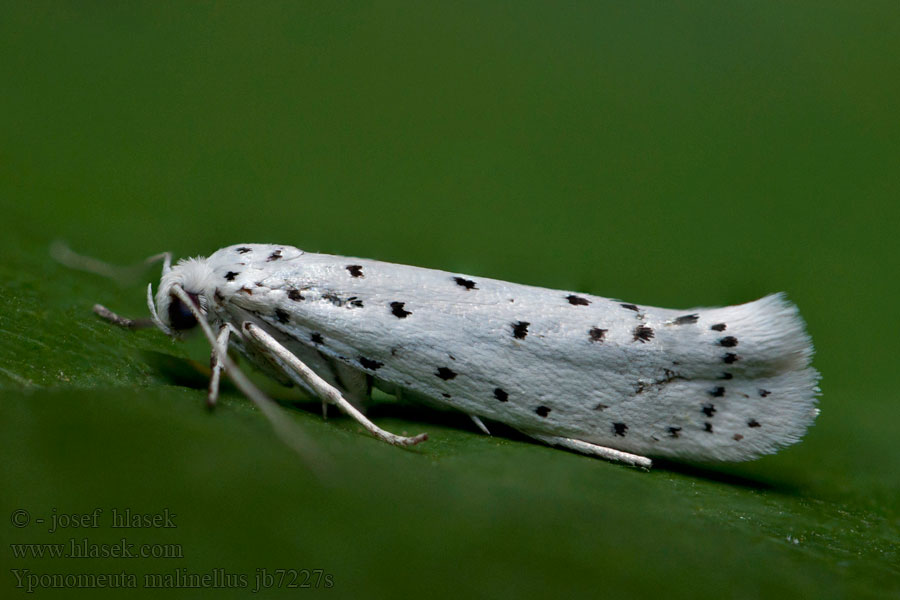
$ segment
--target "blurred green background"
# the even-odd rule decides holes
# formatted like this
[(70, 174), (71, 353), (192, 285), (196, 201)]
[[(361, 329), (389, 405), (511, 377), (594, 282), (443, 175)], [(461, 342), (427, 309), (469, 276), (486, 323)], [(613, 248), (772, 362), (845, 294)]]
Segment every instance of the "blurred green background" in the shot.
[[(225, 598), (250, 596), (258, 569), (323, 569), (334, 577), (329, 596), (530, 597), (896, 597), (900, 592), (900, 491), (897, 297), (900, 164), (900, 3), (891, 2), (707, 2), (654, 4), (486, 1), (457, 3), (3, 2), (0, 23), (0, 475), (2, 594), (21, 593), (15, 573), (137, 573), (233, 573), (247, 576), (247, 588), (220, 591)], [(753, 463), (714, 466), (661, 464), (649, 474), (529, 443), (506, 430), (486, 438), (464, 419), (381, 400), (371, 414), (385, 429), (432, 434), (425, 445), (405, 452), (373, 440), (343, 417), (322, 421), (315, 404), (275, 385), (266, 387), (331, 460), (327, 479), (317, 479), (278, 441), (252, 405), (230, 387), (214, 415), (203, 410), (203, 340), (178, 345), (156, 331), (133, 333), (112, 328), (89, 312), (96, 301), (128, 315), (145, 316), (144, 287), (159, 271), (126, 286), (59, 266), (47, 254), (51, 240), (64, 239), (77, 251), (124, 265), (161, 251), (197, 256), (236, 242), (286, 243), (310, 250), (407, 263), (672, 307), (738, 303), (784, 289), (800, 307), (817, 347), (815, 365), (823, 374), (820, 418), (801, 444)], [(81, 542), (181, 543), (184, 559), (17, 558), (12, 544)], [(124, 530), (108, 528), (111, 508), (176, 513), (177, 528)], [(83, 513), (103, 507), (100, 528), (46, 531), (52, 514)], [(197, 590), (140, 590), (147, 597), (181, 597)], [(32, 514), (28, 527), (14, 527), (9, 516), (19, 508)], [(66, 598), (74, 590), (42, 590)]]

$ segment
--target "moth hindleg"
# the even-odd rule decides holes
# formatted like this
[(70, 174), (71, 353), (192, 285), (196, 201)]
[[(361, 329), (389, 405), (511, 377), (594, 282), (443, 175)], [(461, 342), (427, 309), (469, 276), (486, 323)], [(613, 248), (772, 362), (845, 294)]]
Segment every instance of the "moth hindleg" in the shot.
[(300, 381), (314, 390), (321, 398), (337, 405), (339, 409), (359, 423), (377, 438), (394, 445), (403, 446), (414, 445), (427, 439), (427, 434), (422, 434), (412, 437), (399, 436), (381, 429), (364, 416), (361, 412), (343, 397), (339, 391), (323, 379), (274, 338), (258, 326), (248, 321), (243, 323), (242, 328), (248, 340), (254, 344), (257, 350), (281, 365), (290, 376), (295, 377)]
[(562, 437), (531, 433), (526, 433), (531, 437), (546, 444), (563, 448), (587, 455), (599, 457), (614, 462), (618, 462), (648, 470), (652, 467), (652, 462), (649, 458), (601, 446), (580, 440)]
[(479, 429), (487, 435), (490, 436), (491, 434), (489, 430), (477, 415), (471, 414), (470, 413), (469, 417)]

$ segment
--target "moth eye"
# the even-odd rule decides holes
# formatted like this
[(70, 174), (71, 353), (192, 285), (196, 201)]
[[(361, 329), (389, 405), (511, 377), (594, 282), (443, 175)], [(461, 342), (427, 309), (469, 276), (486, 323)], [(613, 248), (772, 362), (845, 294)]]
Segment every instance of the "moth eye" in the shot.
[[(181, 331), (190, 329), (196, 326), (198, 322), (195, 316), (179, 297), (172, 296), (171, 301), (168, 307), (168, 317), (170, 326), (175, 330)], [(199, 294), (187, 293), (196, 306), (199, 307)]]

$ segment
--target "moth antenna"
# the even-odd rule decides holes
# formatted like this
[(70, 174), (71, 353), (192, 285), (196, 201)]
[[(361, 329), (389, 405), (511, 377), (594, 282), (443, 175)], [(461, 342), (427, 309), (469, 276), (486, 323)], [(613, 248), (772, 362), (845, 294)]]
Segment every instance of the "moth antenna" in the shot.
[(172, 256), (170, 252), (164, 252), (157, 255), (152, 256), (145, 260), (145, 264), (148, 266), (156, 262), (161, 258), (163, 261), (162, 274), (164, 275), (168, 274), (171, 270), (171, 260)]
[(121, 285), (126, 285), (135, 281), (143, 274), (147, 267), (161, 260), (163, 261), (163, 275), (171, 271), (171, 253), (167, 252), (161, 253), (151, 256), (137, 264), (129, 266), (118, 266), (84, 255), (76, 253), (64, 242), (57, 240), (52, 243), (49, 250), (51, 257), (61, 264), (72, 269), (95, 274), (115, 281)]
[[(283, 414), (277, 404), (256, 387), (243, 372), (239, 370), (225, 351), (218, 356), (226, 372), (238, 388), (251, 400), (270, 423), (279, 438), (305, 461), (308, 467), (318, 475), (321, 479), (325, 472), (324, 466), (326, 462), (322, 453), (311, 444), (307, 436)], [(218, 352), (216, 342), (216, 338), (204, 315), (180, 285), (174, 284), (170, 292), (180, 299), (196, 318), (214, 352)]]

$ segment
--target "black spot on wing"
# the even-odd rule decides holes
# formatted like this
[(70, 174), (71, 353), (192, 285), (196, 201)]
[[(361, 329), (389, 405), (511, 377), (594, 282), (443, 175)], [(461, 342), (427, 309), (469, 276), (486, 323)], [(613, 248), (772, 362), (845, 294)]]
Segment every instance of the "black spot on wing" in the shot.
[(494, 389), (493, 393), (495, 398), (501, 402), (508, 402), (508, 393), (499, 387)]
[(542, 417), (546, 418), (552, 410), (548, 407), (541, 405), (542, 406), (538, 406), (535, 410), (535, 413)]
[(713, 427), (711, 423), (709, 422), (705, 422), (704, 425), (704, 431), (709, 433), (713, 433)]
[(733, 336), (727, 336), (718, 340), (718, 345), (725, 347), (733, 347), (738, 345), (738, 339)]
[(720, 332), (725, 331), (725, 330), (728, 326), (724, 323), (719, 323), (711, 326), (710, 329), (716, 331)]
[(707, 417), (712, 418), (717, 411), (714, 404), (710, 403), (702, 405), (702, 411)]
[(523, 339), (527, 336), (528, 330), (529, 322), (518, 321), (518, 322), (512, 324), (513, 334), (516, 339)]
[(672, 370), (668, 369), (664, 369), (664, 377), (655, 383), (662, 384), (669, 383), (677, 379), (684, 379), (686, 378)]
[(304, 298), (302, 294), (298, 290), (294, 289), (290, 289), (287, 294), (288, 298), (293, 301), (302, 301)]
[(225, 274), (224, 278), (228, 281), (232, 281), (241, 273), (237, 272), (230, 271)]
[(370, 359), (361, 356), (357, 358), (360, 365), (367, 369), (372, 370), (376, 370), (383, 366), (383, 363), (375, 360)]
[(278, 260), (282, 258), (282, 253), (281, 249), (279, 249), (274, 251), (270, 254), (266, 260), (270, 262)]
[(364, 277), (362, 270), (362, 265), (349, 265), (344, 268), (349, 272), (351, 276), (355, 278)]
[(580, 306), (586, 306), (591, 303), (588, 299), (574, 295), (569, 295), (565, 297), (571, 305)]
[(413, 313), (404, 309), (405, 302), (399, 302), (395, 301), (390, 303), (391, 309), (392, 314), (396, 317), (402, 319), (407, 317)]
[(678, 325), (682, 325), (693, 324), (697, 322), (700, 317), (696, 314), (691, 314), (678, 317), (674, 320), (674, 324)]
[(713, 397), (723, 397), (725, 393), (725, 388), (721, 386), (718, 386), (708, 391), (708, 394)]
[(639, 311), (639, 309), (636, 305), (627, 303), (621, 303), (620, 306), (626, 309), (637, 312)]
[(767, 390), (763, 389), (759, 389), (758, 392), (760, 397), (767, 397), (771, 392)]
[(310, 337), (310, 340), (315, 344), (320, 344), (325, 343), (321, 334), (317, 332), (313, 332)]
[(364, 306), (363, 301), (354, 296), (344, 299), (331, 292), (329, 292), (322, 295), (322, 299), (327, 301), (338, 307), (345, 306), (348, 308), (361, 308)]
[(680, 436), (680, 431), (683, 429), (680, 427), (668, 427), (668, 432), (671, 438), (679, 438)]
[(444, 380), (449, 380), (454, 379), (458, 374), (452, 370), (446, 367), (440, 367), (436, 370), (435, 375)]
[(739, 360), (739, 357), (734, 353), (726, 353), (722, 358), (723, 362), (727, 364), (732, 364), (738, 360)]
[(448, 399), (452, 397), (451, 394), (447, 393), (442, 393), (442, 397), (443, 397)]
[(747, 423), (748, 427), (753, 428), (757, 428), (761, 426), (761, 425), (758, 421), (754, 419), (750, 419)]
[(456, 283), (458, 285), (468, 290), (478, 289), (476, 286), (476, 282), (466, 279), (462, 277), (457, 276), (452, 278)]
[(250, 252), (251, 252), (251, 248), (247, 247), (240, 247), (236, 249), (236, 252), (243, 254)]
[(737, 433), (733, 435), (733, 439), (736, 441), (740, 441), (742, 440), (744, 436), (740, 434)]
[(594, 408), (594, 410), (603, 411), (610, 407), (607, 405), (602, 403), (598, 403)]
[(719, 378), (723, 380), (730, 380), (733, 378), (733, 374), (728, 372), (723, 372)]
[(290, 319), (290, 314), (286, 311), (280, 308), (276, 308), (274, 313), (276, 318), (280, 323), (285, 324), (289, 323)]
[(624, 437), (628, 429), (627, 424), (620, 422), (612, 423), (614, 435)]
[(653, 329), (648, 326), (644, 325), (640, 325), (634, 329), (633, 334), (633, 341), (640, 341), (641, 343), (645, 343), (654, 337), (654, 333)]
[(596, 327), (592, 327), (589, 331), (589, 338), (591, 342), (603, 342), (607, 330)]

